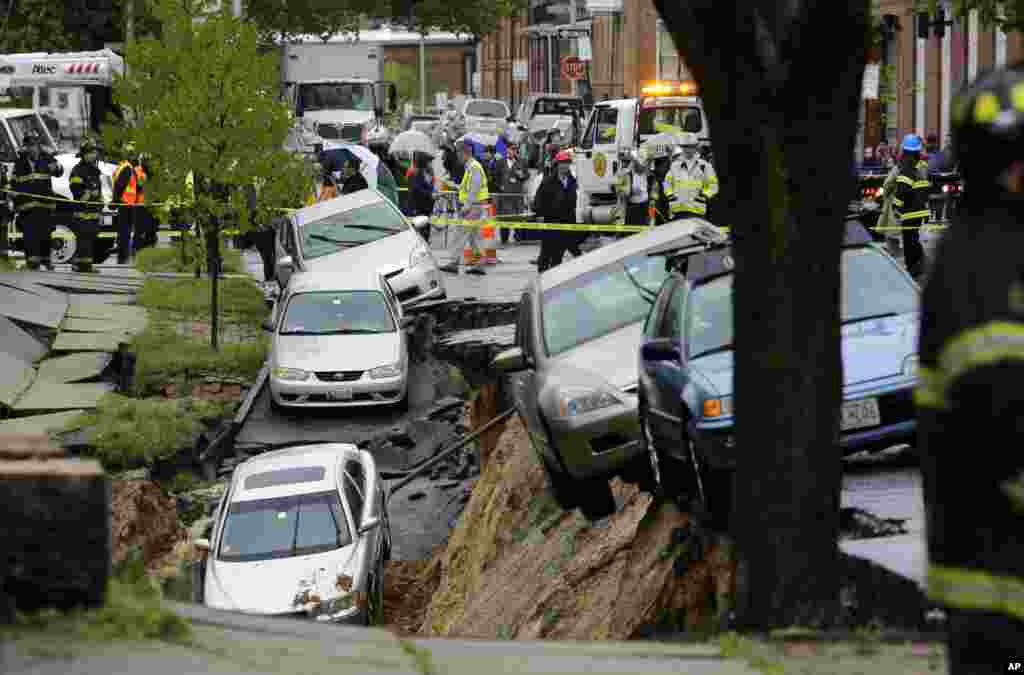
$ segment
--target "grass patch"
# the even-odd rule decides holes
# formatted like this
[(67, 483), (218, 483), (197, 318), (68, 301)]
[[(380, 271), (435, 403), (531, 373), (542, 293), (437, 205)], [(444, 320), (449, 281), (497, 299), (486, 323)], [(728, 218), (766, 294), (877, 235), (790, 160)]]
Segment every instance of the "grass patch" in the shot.
[(88, 442), (92, 447), (92, 453), (110, 472), (148, 466), (157, 461), (172, 458), (180, 449), (192, 445), (195, 434), (205, 430), (204, 420), (224, 417), (234, 404), (187, 399), (135, 399), (108, 393), (99, 401), (95, 410), (82, 414), (68, 424), (67, 430), (89, 429)]
[[(210, 316), (210, 280), (206, 278), (198, 279), (164, 279), (148, 278), (138, 292), (137, 301), (143, 307), (188, 319), (208, 320)], [(219, 315), (234, 321), (259, 326), (269, 316), (263, 290), (250, 278), (219, 279), (218, 288)]]
[(253, 382), (266, 360), (270, 340), (263, 334), (246, 342), (222, 344), (219, 350), (213, 350), (208, 339), (199, 337), (184, 337), (176, 333), (169, 324), (155, 322), (132, 340), (132, 348), (136, 355), (134, 383), (134, 395), (141, 397), (157, 394), (165, 384), (176, 384), (181, 388), (186, 388), (194, 380), (206, 377), (224, 377)]
[(413, 659), (416, 670), (422, 675), (436, 675), (437, 671), (433, 664), (431, 652), (427, 649), (419, 646), (410, 640), (404, 639), (399, 639), (399, 645), (401, 649)]
[(56, 650), (66, 649), (68, 642), (73, 640), (103, 642), (118, 640), (155, 640), (183, 643), (191, 637), (191, 627), (187, 621), (162, 605), (163, 596), (157, 584), (147, 576), (140, 555), (118, 565), (108, 583), (105, 605), (98, 609), (61, 612), (52, 609), (29, 614), (17, 614), (13, 625), (1, 631), (8, 634), (3, 637), (23, 637), (31, 635), (54, 638)]
[(526, 523), (514, 529), (511, 535), (511, 542), (517, 544), (528, 539), (532, 533), (537, 532), (541, 535), (565, 514), (551, 496), (546, 491), (531, 501), (527, 515)]
[[(207, 273), (208, 267), (205, 257), (205, 251), (201, 256), (195, 256), (191, 248), (185, 246), (184, 253), (180, 245), (175, 244), (171, 246), (148, 247), (136, 254), (135, 262), (137, 269), (145, 273), (194, 273), (197, 257), (203, 274)], [(244, 260), (241, 251), (222, 247), (223, 273), (228, 274), (241, 274), (245, 272)]]
[(0, 271), (15, 271), (16, 267), (14, 263), (10, 260), (6, 258), (0, 258)]

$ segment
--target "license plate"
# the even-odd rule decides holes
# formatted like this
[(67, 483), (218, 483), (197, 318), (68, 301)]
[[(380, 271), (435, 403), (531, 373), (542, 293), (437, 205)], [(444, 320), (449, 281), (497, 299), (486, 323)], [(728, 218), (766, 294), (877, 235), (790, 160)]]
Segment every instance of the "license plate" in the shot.
[(353, 399), (353, 392), (351, 387), (345, 387), (332, 390), (327, 393), (327, 399), (335, 401), (347, 401)]
[(842, 414), (841, 427), (842, 431), (846, 431), (876, 426), (881, 424), (879, 407), (877, 399), (872, 398), (846, 402), (842, 407)]

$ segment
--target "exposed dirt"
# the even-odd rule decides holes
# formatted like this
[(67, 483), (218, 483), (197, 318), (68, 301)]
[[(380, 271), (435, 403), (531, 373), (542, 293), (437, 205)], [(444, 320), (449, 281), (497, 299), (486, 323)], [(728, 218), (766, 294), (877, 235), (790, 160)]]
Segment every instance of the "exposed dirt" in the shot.
[(440, 580), (419, 631), (422, 635), (491, 638), (627, 639), (641, 635), (652, 624), (670, 624), (693, 629), (709, 625), (726, 605), (733, 578), (728, 543), (711, 543), (696, 552), (700, 535), (673, 505), (657, 503), (631, 486), (615, 480), (613, 487), (621, 509), (602, 524), (592, 525), (576, 512), (560, 511), (545, 491), (542, 472), (534, 457), (521, 422), (512, 419), (486, 462), (471, 498), (439, 561)]
[(187, 539), (187, 532), (178, 519), (175, 498), (163, 491), (157, 483), (146, 479), (112, 480), (111, 506), (112, 556), (114, 564), (123, 561), (136, 549), (140, 549), (148, 571), (155, 572), (165, 565), (164, 559), (173, 554), (176, 545)]
[(410, 561), (389, 561), (385, 563), (385, 578), (384, 619), (385, 627), (402, 636), (416, 634), (422, 624), (430, 600), (437, 588), (440, 578), (441, 550), (428, 560)]

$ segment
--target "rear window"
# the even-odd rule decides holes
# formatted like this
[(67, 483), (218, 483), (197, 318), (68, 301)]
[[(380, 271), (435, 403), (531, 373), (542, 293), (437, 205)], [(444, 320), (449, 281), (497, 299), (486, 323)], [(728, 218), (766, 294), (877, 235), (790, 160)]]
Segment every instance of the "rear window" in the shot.
[(250, 476), (244, 480), (244, 486), (247, 490), (267, 488), (299, 483), (324, 481), (326, 471), (324, 467), (318, 466), (316, 467), (295, 467), (264, 472)]
[(509, 111), (503, 102), (495, 101), (482, 101), (478, 100), (467, 103), (464, 114), (468, 116), (478, 117), (499, 118), (503, 119), (509, 116)]
[(570, 116), (575, 112), (581, 116), (583, 111), (582, 102), (577, 100), (562, 100), (542, 99), (536, 102), (534, 109), (534, 115), (555, 115)]

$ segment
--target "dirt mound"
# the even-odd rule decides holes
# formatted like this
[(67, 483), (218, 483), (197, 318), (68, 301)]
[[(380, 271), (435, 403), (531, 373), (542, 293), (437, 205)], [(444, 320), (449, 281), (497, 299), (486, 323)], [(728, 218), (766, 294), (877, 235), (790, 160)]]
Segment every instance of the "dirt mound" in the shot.
[(564, 513), (545, 491), (543, 475), (520, 421), (513, 417), (488, 458), (470, 500), (438, 563), (439, 583), (426, 612), (419, 634), (438, 636), (492, 638), (627, 639), (645, 633), (653, 625), (699, 628), (715, 620), (727, 604), (733, 569), (728, 543), (709, 542), (674, 505), (657, 503), (631, 486), (615, 480), (613, 487), (620, 510), (601, 524), (591, 526), (578, 512)]
[(386, 627), (401, 635), (409, 635), (416, 634), (423, 622), (424, 616), (431, 598), (436, 590), (440, 579), (440, 553), (428, 560), (406, 561), (386, 561), (385, 572), (384, 622)]
[(111, 510), (112, 556), (115, 564), (124, 560), (136, 549), (140, 549), (148, 571), (153, 571), (164, 564), (163, 560), (175, 549), (176, 544), (186, 539), (187, 532), (178, 519), (175, 498), (164, 492), (156, 482), (138, 479), (112, 481)]

